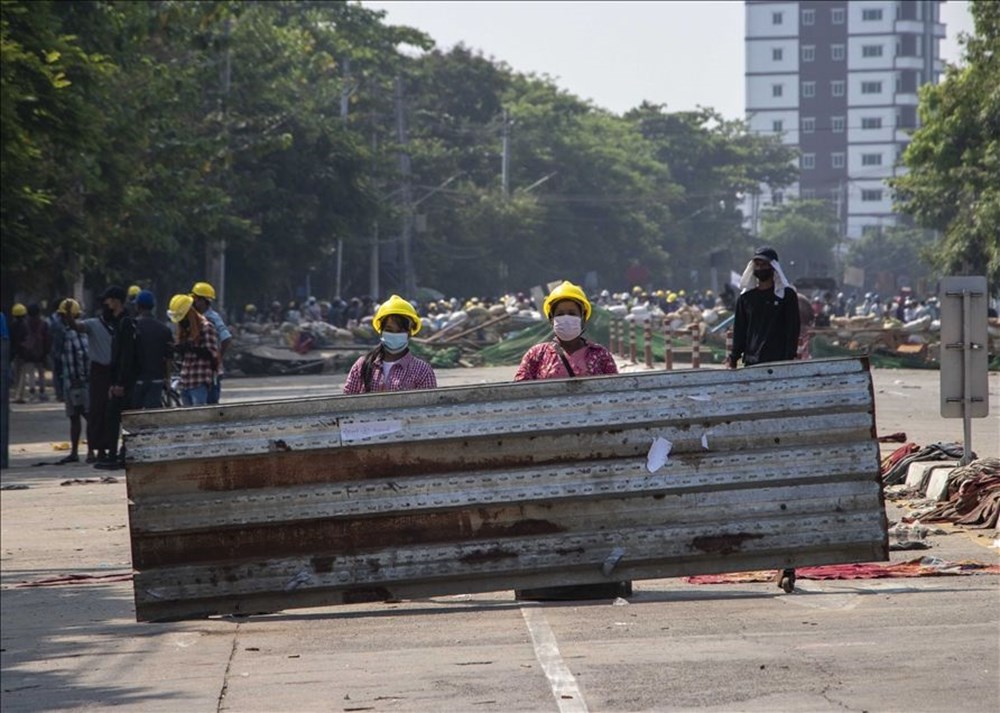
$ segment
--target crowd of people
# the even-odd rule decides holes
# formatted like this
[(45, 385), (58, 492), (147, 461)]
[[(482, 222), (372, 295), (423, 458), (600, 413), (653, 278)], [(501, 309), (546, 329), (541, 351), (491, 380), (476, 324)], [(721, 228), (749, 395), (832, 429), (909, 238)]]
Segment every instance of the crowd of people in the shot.
[(9, 325), (0, 312), (11, 346), (11, 365), (2, 365), (12, 373), (13, 403), (23, 404), (31, 400), (48, 401), (46, 371), (51, 369), (53, 397), (63, 402), (70, 425), (69, 453), (57, 463), (79, 463), (83, 424), (86, 420), (86, 462), (100, 469), (114, 470), (124, 467), (125, 450), (121, 443), (121, 415), (124, 410), (219, 403), (223, 373), (222, 359), (233, 337), (222, 316), (211, 307), (216, 295), (210, 283), (197, 282), (188, 293), (173, 295), (166, 313), (176, 330), (155, 317), (156, 295), (135, 284), (127, 289), (116, 285), (109, 286), (97, 298), (93, 316), (85, 317), (83, 307), (73, 298), (60, 299), (51, 314), (43, 315), (44, 303), (14, 304)]

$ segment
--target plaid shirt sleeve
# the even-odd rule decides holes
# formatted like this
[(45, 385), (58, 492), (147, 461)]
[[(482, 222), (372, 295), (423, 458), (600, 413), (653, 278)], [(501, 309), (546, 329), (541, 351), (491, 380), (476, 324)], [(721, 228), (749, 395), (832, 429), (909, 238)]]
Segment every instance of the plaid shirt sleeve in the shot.
[(359, 357), (351, 368), (343, 388), (344, 395), (356, 395), (364, 392), (364, 386), (362, 376), (362, 367), (365, 357)]

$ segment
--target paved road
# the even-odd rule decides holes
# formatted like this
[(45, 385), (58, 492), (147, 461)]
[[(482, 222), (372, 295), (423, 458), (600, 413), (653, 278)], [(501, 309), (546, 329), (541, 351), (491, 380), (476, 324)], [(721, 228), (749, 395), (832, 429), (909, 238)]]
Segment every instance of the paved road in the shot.
[[(997, 711), (1000, 707), (1000, 576), (974, 576), (842, 582), (800, 581), (800, 592), (784, 596), (771, 584), (694, 585), (674, 579), (637, 582), (635, 597), (621, 607), (605, 602), (520, 606), (508, 592), (302, 610), (239, 621), (223, 619), (167, 624), (136, 624), (132, 605), (125, 483), (58, 485), (66, 479), (95, 479), (101, 474), (85, 466), (32, 466), (60, 457), (51, 444), (65, 439), (68, 423), (58, 405), (38, 404), (17, 407), (12, 415), (12, 468), (3, 472), (0, 483), (30, 487), (2, 492), (0, 519), (0, 653), (3, 711), (131, 710), (140, 711), (684, 711)], [(878, 431), (904, 431), (918, 443), (961, 439), (961, 423), (939, 419), (936, 372), (875, 371)], [(337, 392), (342, 376), (230, 380), (223, 400), (291, 398)], [(931, 538), (931, 551), (892, 553), (895, 561), (921, 554), (997, 562), (992, 533), (956, 531)], [(508, 380), (513, 368), (440, 371), (441, 384)], [(980, 455), (997, 455), (1000, 436), (995, 419), (977, 421), (974, 442)], [(23, 586), (67, 574), (84, 578), (61, 585)], [(992, 411), (998, 413), (998, 378), (991, 374)], [(890, 520), (901, 514), (890, 504)]]

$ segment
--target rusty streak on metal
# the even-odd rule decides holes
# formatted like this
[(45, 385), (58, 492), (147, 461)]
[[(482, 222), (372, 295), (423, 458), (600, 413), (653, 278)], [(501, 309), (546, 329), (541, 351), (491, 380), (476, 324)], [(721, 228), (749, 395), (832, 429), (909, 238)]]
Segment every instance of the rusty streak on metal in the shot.
[(716, 553), (722, 555), (728, 555), (740, 551), (744, 542), (753, 539), (759, 539), (764, 536), (760, 534), (742, 533), (714, 536), (705, 536), (695, 537), (691, 543), (692, 548), (707, 553)]

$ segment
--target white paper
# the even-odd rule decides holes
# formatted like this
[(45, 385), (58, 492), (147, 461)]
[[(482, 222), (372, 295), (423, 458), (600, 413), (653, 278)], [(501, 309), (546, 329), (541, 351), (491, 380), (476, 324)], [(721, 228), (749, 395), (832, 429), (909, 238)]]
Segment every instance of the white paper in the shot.
[(671, 442), (661, 437), (657, 437), (653, 442), (647, 454), (647, 469), (650, 473), (654, 473), (666, 464), (672, 446)]
[(347, 442), (367, 439), (378, 436), (391, 434), (401, 431), (403, 427), (402, 421), (398, 420), (383, 420), (385, 421), (362, 422), (349, 422), (340, 424), (341, 438), (342, 442)]
[(706, 431), (702, 434), (701, 439), (701, 444), (704, 450), (709, 450), (708, 439), (709, 432)]
[(698, 394), (700, 395), (688, 395), (687, 398), (697, 401), (702, 402), (708, 402), (712, 400), (712, 397), (709, 395)]

